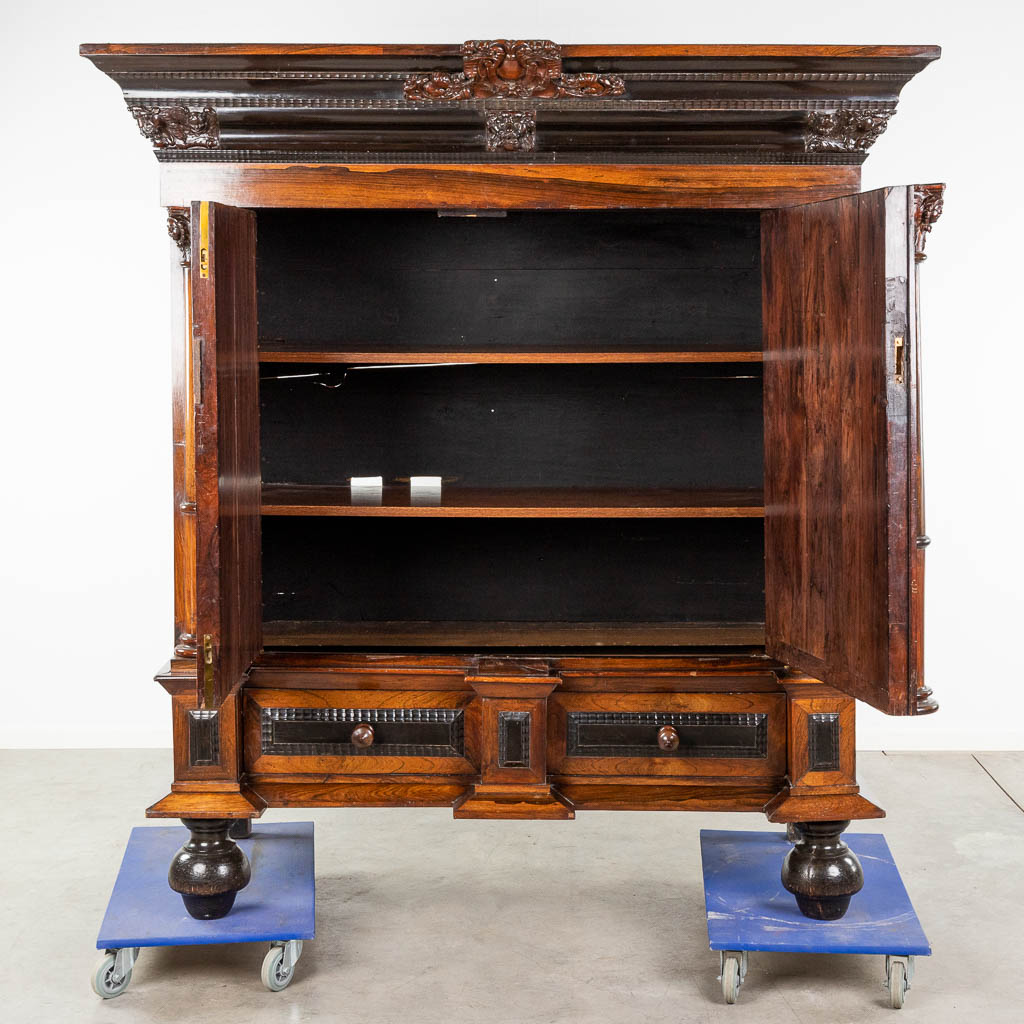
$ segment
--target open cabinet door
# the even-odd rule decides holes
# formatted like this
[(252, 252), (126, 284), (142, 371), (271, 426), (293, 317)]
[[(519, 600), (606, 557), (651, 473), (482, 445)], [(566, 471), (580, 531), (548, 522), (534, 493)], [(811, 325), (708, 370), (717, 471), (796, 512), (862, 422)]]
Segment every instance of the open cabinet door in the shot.
[(249, 211), (214, 203), (192, 203), (192, 309), (196, 445), (198, 686), (202, 707), (216, 709), (241, 682), (262, 645), (260, 544), (260, 488), (255, 214)]
[(914, 233), (915, 187), (890, 188), (763, 213), (766, 605), (766, 650), (772, 656), (890, 714), (917, 714), (922, 658), (923, 533), (918, 412), (916, 279)]

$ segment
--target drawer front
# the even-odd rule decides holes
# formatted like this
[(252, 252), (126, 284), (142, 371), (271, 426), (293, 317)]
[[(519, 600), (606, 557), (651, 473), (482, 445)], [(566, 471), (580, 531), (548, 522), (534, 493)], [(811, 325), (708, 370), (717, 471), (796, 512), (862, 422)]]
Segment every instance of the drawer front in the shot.
[(784, 775), (786, 759), (786, 711), (783, 693), (696, 693), (674, 694), (556, 693), (551, 697), (549, 725), (549, 768), (553, 773), (566, 775), (673, 776), (769, 778)]
[(247, 690), (245, 736), (247, 769), (257, 773), (408, 774), (476, 774), (478, 759), (472, 754), (478, 730), (476, 708), (471, 706), (472, 692), (263, 690)]

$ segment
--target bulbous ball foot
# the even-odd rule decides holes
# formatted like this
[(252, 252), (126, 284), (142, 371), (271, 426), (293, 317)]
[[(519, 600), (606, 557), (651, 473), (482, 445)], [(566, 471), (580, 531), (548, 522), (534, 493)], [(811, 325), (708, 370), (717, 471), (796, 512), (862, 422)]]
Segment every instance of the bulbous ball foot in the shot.
[(802, 822), (797, 824), (798, 835), (782, 866), (782, 885), (795, 896), (799, 909), (804, 916), (818, 920), (836, 920), (842, 918), (848, 910), (852, 897), (863, 887), (863, 872), (857, 857), (840, 837), (843, 830), (849, 825), (850, 821), (829, 821), (825, 822)]
[(842, 918), (848, 910), (852, 896), (846, 896), (816, 899), (811, 897), (794, 894), (799, 909), (804, 916), (816, 920), (836, 920)]
[(247, 885), (250, 879), (250, 866), (244, 853), (228, 835), (233, 822), (228, 819), (181, 819), (192, 835), (175, 855), (168, 873), (168, 881), (171, 888), (182, 895), (187, 912), (194, 918), (208, 920), (225, 916), (232, 908), (236, 893)]
[(194, 918), (201, 920), (210, 920), (222, 918), (227, 915), (235, 902), (236, 892), (231, 892), (209, 896), (181, 894), (187, 912)]

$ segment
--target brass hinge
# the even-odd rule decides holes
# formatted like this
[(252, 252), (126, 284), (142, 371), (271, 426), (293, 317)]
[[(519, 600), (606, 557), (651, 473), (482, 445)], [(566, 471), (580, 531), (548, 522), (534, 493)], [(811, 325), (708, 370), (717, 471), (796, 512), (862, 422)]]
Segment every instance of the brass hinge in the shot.
[(207, 709), (212, 707), (214, 700), (213, 640), (211, 634), (204, 634), (202, 643), (203, 663), (204, 705)]
[(905, 377), (905, 345), (903, 335), (897, 335), (894, 340), (895, 354), (895, 360), (894, 375), (896, 384), (903, 385)]
[(209, 202), (203, 201), (200, 205), (199, 258), (200, 277), (204, 279), (209, 278), (210, 266), (209, 237)]

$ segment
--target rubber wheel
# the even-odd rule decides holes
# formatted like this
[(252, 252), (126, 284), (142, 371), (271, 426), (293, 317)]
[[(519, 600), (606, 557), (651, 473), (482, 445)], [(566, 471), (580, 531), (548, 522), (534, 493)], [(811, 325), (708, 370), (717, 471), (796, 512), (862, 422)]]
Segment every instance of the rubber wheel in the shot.
[(740, 987), (740, 965), (737, 959), (730, 957), (725, 959), (722, 970), (721, 982), (723, 995), (726, 1003), (731, 1005), (736, 1003)]
[(294, 976), (294, 970), (286, 971), (283, 966), (284, 956), (284, 948), (280, 946), (273, 946), (268, 951), (263, 961), (261, 972), (261, 980), (267, 989), (274, 992), (283, 990), (290, 984)]
[(908, 987), (906, 973), (906, 965), (902, 962), (898, 961), (891, 964), (890, 968), (888, 985), (890, 1002), (891, 1007), (895, 1009), (903, 1008)]
[(132, 972), (128, 971), (117, 984), (113, 980), (113, 976), (115, 961), (115, 953), (106, 953), (99, 962), (92, 976), (91, 983), (93, 990), (100, 998), (109, 999), (117, 997), (125, 991), (131, 980)]

